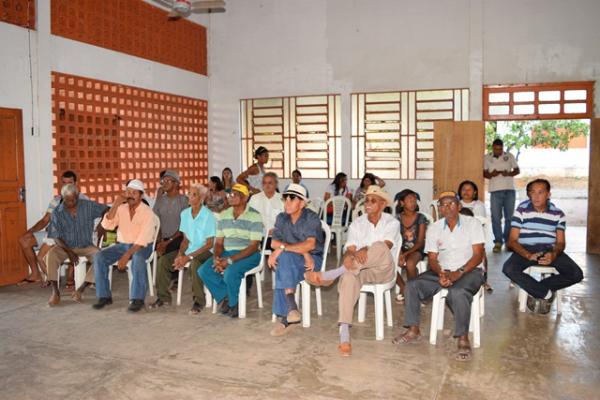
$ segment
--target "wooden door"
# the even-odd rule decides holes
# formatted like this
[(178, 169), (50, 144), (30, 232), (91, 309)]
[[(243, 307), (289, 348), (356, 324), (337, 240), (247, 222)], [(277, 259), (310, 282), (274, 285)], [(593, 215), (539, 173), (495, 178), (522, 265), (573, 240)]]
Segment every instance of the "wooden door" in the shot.
[(600, 254), (600, 119), (591, 119), (590, 146), (589, 171), (588, 209), (587, 226), (587, 252), (591, 254)]
[(434, 164), (433, 199), (437, 199), (442, 192), (448, 190), (457, 191), (460, 183), (464, 180), (471, 180), (477, 184), (479, 191), (479, 199), (483, 201), (485, 195), (483, 174), (485, 143), (485, 126), (483, 121), (467, 121), (461, 122), (441, 121), (434, 123)]
[(18, 243), (18, 237), (26, 231), (26, 218), (24, 198), (24, 190), (25, 180), (24, 173), (23, 134), (21, 110), (0, 108), (0, 146), (2, 157), (0, 157), (0, 285), (6, 285), (18, 282), (28, 275), (28, 267), (25, 261)]

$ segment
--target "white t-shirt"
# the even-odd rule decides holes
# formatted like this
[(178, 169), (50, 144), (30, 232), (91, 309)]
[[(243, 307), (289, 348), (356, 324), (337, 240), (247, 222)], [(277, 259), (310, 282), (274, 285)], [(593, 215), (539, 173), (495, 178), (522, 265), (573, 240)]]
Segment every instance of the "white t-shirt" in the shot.
[(467, 208), (471, 210), (473, 212), (474, 216), (486, 217), (486, 213), (485, 206), (483, 202), (479, 200), (475, 200), (469, 203), (465, 203), (462, 199), (461, 204), (463, 208)]
[[(518, 168), (517, 162), (513, 154), (509, 152), (505, 152), (497, 158), (490, 154), (484, 155), (484, 169), (491, 173), (495, 170), (500, 172), (503, 171), (510, 172), (514, 169)], [(489, 179), (489, 192), (504, 190), (514, 190), (514, 178), (511, 176), (505, 176), (499, 175)]]
[(262, 190), (251, 197), (248, 204), (258, 212), (260, 213), (265, 230), (270, 230), (273, 228), (278, 214), (284, 211), (283, 199), (281, 194), (277, 192), (269, 199)]
[[(463, 266), (472, 257), (473, 253), (472, 245), (485, 243), (484, 232), (481, 223), (474, 217), (459, 215), (459, 220), (453, 231), (447, 226), (445, 217), (439, 220), (427, 228), (425, 247), (425, 253), (429, 252), (438, 253), (438, 259), (439, 263), (444, 270), (456, 271)], [(477, 267), (479, 268), (483, 267), (483, 262)]]
[[(326, 193), (330, 193), (331, 197), (336, 196), (335, 191), (335, 185), (332, 183), (327, 186)], [(346, 186), (344, 189), (340, 190), (340, 192), (336, 195), (339, 196), (345, 196), (349, 193), (352, 193), (352, 188), (351, 190), (349, 186)]]
[(377, 224), (373, 225), (368, 219), (367, 213), (362, 215), (349, 225), (347, 240), (345, 245), (345, 249), (351, 246), (356, 246), (357, 250), (370, 245), (375, 242), (380, 241), (391, 241), (394, 245), (391, 251), (394, 256), (396, 253), (396, 249), (400, 242), (400, 225), (399, 221), (388, 213), (382, 213), (381, 217)]

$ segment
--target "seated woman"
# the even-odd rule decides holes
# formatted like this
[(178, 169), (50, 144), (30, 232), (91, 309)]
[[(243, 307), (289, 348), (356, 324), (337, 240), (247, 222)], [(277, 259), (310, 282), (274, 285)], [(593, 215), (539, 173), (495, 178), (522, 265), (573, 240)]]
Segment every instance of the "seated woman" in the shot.
[(222, 182), (218, 176), (211, 176), (209, 182), (209, 192), (207, 195), (204, 203), (209, 210), (215, 213), (220, 213), (224, 209), (228, 207), (226, 196)]
[[(337, 196), (343, 196), (347, 197), (352, 202), (352, 191), (347, 185), (348, 178), (346, 174), (342, 172), (338, 172), (335, 177), (331, 184), (328, 186), (324, 195), (324, 200), (325, 202), (332, 197)], [(333, 205), (330, 205), (327, 210), (327, 223), (330, 224), (332, 223), (333, 215)], [(344, 214), (343, 221), (345, 218), (345, 213), (350, 211), (348, 210), (344, 210)]]
[(473, 182), (469, 180), (464, 180), (466, 181), (461, 182), (458, 189), (458, 194), (462, 207), (472, 210), (474, 216), (481, 217), (486, 217), (485, 206), (483, 202), (478, 199), (478, 189), (477, 185)]
[(269, 160), (269, 150), (262, 146), (259, 146), (254, 153), (254, 157), (257, 162), (253, 164), (236, 178), (236, 182), (249, 187), (250, 194), (255, 194), (261, 191), (263, 177), (265, 173), (265, 164), (267, 164)]
[(222, 171), (221, 181), (223, 185), (223, 189), (225, 193), (231, 193), (231, 189), (234, 184), (232, 171), (229, 167), (225, 167)]
[[(407, 278), (410, 281), (418, 276), (417, 265), (424, 257), (424, 252), (426, 228), (428, 221), (426, 216), (418, 212), (419, 210), (417, 202), (419, 195), (410, 189), (406, 189), (398, 194), (401, 210), (396, 216), (400, 223), (400, 231), (402, 240), (402, 244), (398, 261), (398, 266), (406, 270)], [(395, 300), (399, 303), (403, 303), (404, 297), (405, 283), (400, 273), (398, 272), (396, 282), (400, 288), (400, 293)]]
[(354, 193), (353, 200), (353, 207), (355, 207), (358, 202), (364, 198), (367, 190), (371, 185), (377, 185), (382, 188), (385, 186), (385, 181), (371, 173), (366, 173), (363, 177), (359, 186)]

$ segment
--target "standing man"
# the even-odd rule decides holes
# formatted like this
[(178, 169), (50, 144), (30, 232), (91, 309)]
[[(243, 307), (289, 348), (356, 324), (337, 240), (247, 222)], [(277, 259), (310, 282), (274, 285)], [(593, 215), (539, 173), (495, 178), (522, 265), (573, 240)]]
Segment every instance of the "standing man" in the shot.
[[(94, 256), (99, 250), (93, 243), (94, 220), (103, 216), (106, 207), (90, 200), (80, 199), (77, 187), (73, 184), (67, 184), (61, 188), (62, 201), (52, 213), (48, 237), (54, 240), (55, 244), (49, 251), (46, 257), (48, 280), (52, 289), (52, 293), (48, 302), (49, 306), (54, 306), (60, 303), (60, 295), (58, 285), (58, 275), (61, 264), (68, 259), (75, 266), (79, 263), (79, 257), (85, 257), (92, 263)], [(91, 268), (86, 275), (86, 282), (94, 283), (94, 272)], [(81, 295), (74, 292), (73, 296), (77, 301), (81, 301)]]
[(224, 210), (218, 215), (214, 256), (206, 261), (197, 272), (219, 306), (219, 311), (223, 314), (234, 318), (238, 318), (238, 299), (241, 282), (246, 272), (257, 266), (260, 261), (259, 244), (263, 235), (263, 224), (260, 214), (247, 205), (249, 193), (247, 186), (238, 183), (232, 186), (232, 191), (228, 196), (228, 201), (231, 207)]
[(160, 230), (159, 237), (156, 244), (156, 251), (159, 257), (161, 257), (169, 253), (176, 252), (179, 248), (184, 235), (179, 230), (181, 212), (189, 206), (187, 197), (179, 192), (180, 184), (180, 178), (177, 172), (172, 170), (166, 170), (161, 180), (161, 185), (164, 194), (157, 197), (154, 205), (153, 210), (160, 220)]
[(470, 320), (472, 299), (483, 283), (484, 232), (480, 222), (472, 217), (460, 215), (461, 204), (456, 193), (449, 191), (441, 194), (437, 204), (442, 217), (427, 229), (425, 250), (427, 253), (430, 270), (409, 281), (405, 291), (405, 316), (404, 327), (409, 328), (392, 340), (394, 344), (415, 342), (420, 339), (420, 325), (421, 302), (430, 298), (444, 288), (448, 290), (446, 300), (454, 315), (454, 335), (457, 339), (458, 350), (456, 356), (457, 361), (467, 361), (471, 359), (471, 348), (468, 336)]
[[(484, 158), (484, 169), (483, 174), (485, 178), (489, 179), (489, 190), (491, 194), (491, 213), (492, 227), (494, 238), (494, 244), (493, 251), (496, 253), (500, 252), (503, 244), (507, 243), (510, 230), (511, 220), (515, 206), (515, 198), (514, 177), (520, 173), (520, 170), (516, 160), (512, 153), (504, 151), (502, 139), (496, 138), (493, 143), (493, 149), (492, 154), (487, 154)], [(504, 230), (502, 227), (502, 214), (504, 214)]]
[(377, 185), (371, 185), (366, 192), (365, 213), (355, 220), (349, 227), (342, 267), (321, 273), (313, 271), (305, 273), (305, 279), (313, 285), (329, 286), (337, 277), (341, 276), (338, 286), (339, 296), (338, 302), (339, 308), (340, 342), (337, 348), (342, 356), (351, 356), (350, 329), (352, 323), (355, 305), (359, 298), (361, 288), (363, 284), (375, 284), (388, 282), (395, 277), (394, 255), (397, 254), (400, 238), (400, 226), (398, 220), (389, 214), (382, 211), (393, 204), (389, 194)]
[(273, 306), (273, 313), (279, 317), (280, 321), (271, 332), (271, 336), (281, 336), (289, 333), (289, 327), (300, 322), (301, 318), (295, 299), (296, 286), (302, 281), (305, 271), (319, 271), (322, 265), (324, 244), (324, 233), (322, 229), (321, 221), (315, 212), (306, 208), (307, 197), (305, 188), (299, 184), (291, 183), (283, 195), (285, 211), (278, 215), (272, 235), (271, 245), (275, 249), (271, 254), (268, 261), (269, 267), (277, 270)]
[[(550, 201), (550, 182), (544, 179), (536, 179), (527, 184), (527, 195), (529, 199), (519, 204), (512, 219), (512, 225), (508, 245), (514, 252), (503, 265), (503, 273), (529, 294), (527, 301), (527, 306), (531, 311), (545, 314), (549, 312), (557, 290), (563, 289), (581, 281), (583, 277), (582, 269), (564, 252), (566, 244), (565, 232), (566, 228), (565, 214)], [(559, 272), (539, 281), (522, 271), (527, 268), (535, 265), (552, 266)]]
[(148, 284), (146, 260), (151, 256), (156, 227), (155, 222), (155, 215), (150, 207), (141, 201), (144, 194), (144, 185), (140, 180), (134, 179), (127, 184), (124, 194), (116, 197), (112, 206), (101, 222), (105, 230), (113, 230), (117, 227), (117, 243), (97, 253), (94, 260), (97, 303), (92, 308), (99, 310), (112, 303), (112, 297), (108, 278), (109, 270), (116, 261), (119, 270), (125, 270), (129, 261), (131, 261), (131, 273), (132, 279), (129, 296), (131, 301), (128, 308), (128, 312), (139, 312), (143, 307)]

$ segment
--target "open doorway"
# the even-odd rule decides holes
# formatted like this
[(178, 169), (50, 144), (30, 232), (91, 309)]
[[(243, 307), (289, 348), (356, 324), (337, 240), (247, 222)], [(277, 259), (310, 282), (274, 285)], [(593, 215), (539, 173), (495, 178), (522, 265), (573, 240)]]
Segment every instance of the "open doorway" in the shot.
[(525, 120), (491, 121), (486, 122), (486, 148), (489, 153), (494, 138), (500, 138), (504, 141), (505, 149), (513, 153), (520, 167), (520, 174), (515, 177), (516, 204), (528, 198), (525, 189), (527, 183), (536, 178), (544, 178), (550, 180), (552, 187), (552, 202), (565, 213), (569, 234), (568, 246), (571, 251), (585, 252), (587, 216), (588, 208), (589, 151), (590, 119), (558, 119), (556, 120)]

